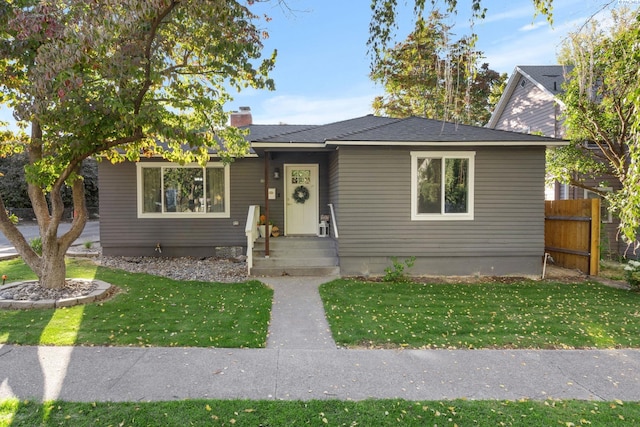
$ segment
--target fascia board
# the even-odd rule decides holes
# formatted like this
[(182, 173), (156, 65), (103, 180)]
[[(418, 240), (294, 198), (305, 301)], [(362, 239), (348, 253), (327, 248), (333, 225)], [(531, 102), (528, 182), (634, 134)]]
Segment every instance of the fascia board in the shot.
[(514, 91), (517, 84), (517, 80), (520, 80), (516, 76), (520, 74), (520, 70), (517, 66), (509, 78), (504, 90), (494, 110), (486, 127), (494, 129), (497, 124), (498, 119), (504, 110), (511, 96)]
[(327, 144), (323, 143), (306, 143), (284, 142), (251, 142), (251, 146), (254, 148), (325, 148)]
[(545, 93), (549, 95), (556, 102), (564, 109), (565, 105), (555, 94), (550, 91), (543, 85), (533, 78), (530, 75), (523, 71), (518, 67), (516, 67), (521, 75), (526, 78), (533, 84)]
[(567, 140), (559, 139), (556, 141), (470, 141), (406, 141), (408, 142), (400, 141), (327, 141), (326, 145), (349, 146), (401, 146), (418, 147), (422, 146), (443, 147), (493, 146), (546, 146), (550, 147), (559, 146), (566, 146), (571, 142)]

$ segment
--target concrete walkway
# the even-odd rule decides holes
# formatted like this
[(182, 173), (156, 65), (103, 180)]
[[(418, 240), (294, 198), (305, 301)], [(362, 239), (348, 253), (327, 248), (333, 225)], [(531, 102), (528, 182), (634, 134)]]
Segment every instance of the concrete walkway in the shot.
[(274, 299), (267, 343), (267, 349), (331, 350), (336, 348), (324, 311), (318, 289), (320, 285), (334, 279), (330, 277), (265, 277), (260, 280), (274, 289)]
[(298, 278), (285, 277), (263, 279), (276, 290), (267, 348), (261, 349), (74, 347), (0, 346), (0, 399), (12, 397), (41, 400), (59, 399), (75, 401), (142, 401), (205, 398), (282, 399), (287, 400), (393, 398), (424, 400), (461, 398), (476, 399), (543, 399), (547, 398), (640, 401), (640, 350), (418, 350), (346, 350), (336, 348), (328, 328), (316, 288), (328, 278)]

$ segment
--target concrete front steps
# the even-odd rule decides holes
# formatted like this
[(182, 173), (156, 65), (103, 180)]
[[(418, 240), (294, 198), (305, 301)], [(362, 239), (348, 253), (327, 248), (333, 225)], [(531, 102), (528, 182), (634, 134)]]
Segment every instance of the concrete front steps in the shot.
[(269, 258), (265, 258), (265, 240), (261, 238), (256, 241), (253, 252), (253, 266), (250, 276), (320, 276), (339, 275), (340, 271), (335, 239), (328, 237), (322, 238), (318, 237), (271, 237), (270, 242), (270, 253)]

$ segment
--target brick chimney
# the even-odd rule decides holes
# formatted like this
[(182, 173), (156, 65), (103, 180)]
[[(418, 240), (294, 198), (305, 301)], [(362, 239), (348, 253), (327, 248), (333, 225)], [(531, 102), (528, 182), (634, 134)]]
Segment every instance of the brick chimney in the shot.
[(247, 126), (252, 124), (252, 116), (250, 107), (244, 106), (239, 108), (240, 111), (235, 111), (231, 113), (230, 118), (230, 125), (236, 127), (240, 127)]

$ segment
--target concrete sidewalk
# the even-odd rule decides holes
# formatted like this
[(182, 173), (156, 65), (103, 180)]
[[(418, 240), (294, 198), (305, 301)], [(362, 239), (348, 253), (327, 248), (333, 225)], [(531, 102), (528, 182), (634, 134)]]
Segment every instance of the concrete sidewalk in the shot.
[(194, 398), (241, 399), (274, 399), (281, 400), (395, 398), (426, 400), (458, 398), (477, 399), (574, 399), (640, 401), (640, 350), (577, 351), (571, 350), (536, 351), (518, 350), (404, 350), (305, 350), (263, 349), (257, 350), (185, 348), (22, 347), (0, 346), (0, 399), (14, 397), (39, 400), (60, 399), (74, 401), (149, 401)]
[(41, 400), (58, 399), (74, 401), (141, 401), (204, 398), (283, 399), (287, 400), (393, 398), (424, 400), (461, 398), (476, 399), (543, 399), (547, 398), (640, 401), (640, 350), (365, 350), (337, 349), (331, 337), (317, 290), (319, 285), (331, 278), (283, 278), (264, 278), (274, 289), (274, 302), (267, 349), (72, 347), (0, 346), (0, 399), (12, 397)]

